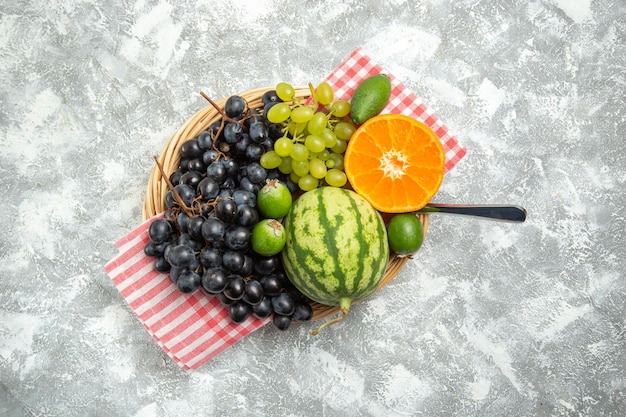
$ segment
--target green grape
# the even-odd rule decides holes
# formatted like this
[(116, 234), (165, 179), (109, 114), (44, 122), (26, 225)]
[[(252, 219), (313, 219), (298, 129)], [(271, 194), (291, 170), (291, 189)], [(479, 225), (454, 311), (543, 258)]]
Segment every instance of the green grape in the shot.
[(341, 170), (345, 169), (344, 168), (344, 159), (342, 154), (336, 153), (331, 153), (328, 161), (327, 162), (332, 162), (333, 167), (326, 165), (330, 168), (335, 168)]
[(336, 153), (339, 154), (343, 154), (345, 151), (347, 147), (347, 142), (344, 140), (342, 140), (338, 139), (335, 145), (336, 146), (331, 147), (331, 150)]
[(290, 101), (294, 99), (295, 95), (295, 90), (291, 84), (284, 82), (279, 82), (276, 86), (275, 90), (277, 95), (281, 100), (286, 101)]
[(296, 175), (300, 177), (301, 177), (308, 174), (309, 172), (309, 161), (307, 160), (301, 161), (297, 161), (292, 159), (292, 172)]
[(262, 155), (259, 162), (262, 167), (266, 169), (272, 169), (276, 168), (281, 165), (282, 160), (281, 156), (276, 153), (276, 152), (272, 150), (267, 152)]
[(309, 151), (306, 147), (306, 146), (300, 143), (295, 143), (292, 150), (290, 154), (291, 158), (295, 161), (305, 161), (308, 159), (309, 155)]
[(296, 173), (292, 171), (289, 175), (291, 180), (294, 184), (298, 184), (300, 178)]
[(328, 128), (325, 128), (322, 132), (321, 136), (324, 138), (326, 148), (332, 148), (337, 142), (337, 138), (334, 132)]
[(317, 158), (316, 158), (309, 160), (309, 171), (311, 175), (315, 178), (320, 179), (324, 178), (326, 176), (327, 168), (325, 162)]
[(316, 154), (316, 157), (323, 161), (327, 161), (328, 160), (330, 156), (330, 152), (326, 149), (325, 149), (320, 152)]
[(350, 104), (348, 101), (342, 100), (338, 100), (331, 105), (331, 110), (333, 113), (337, 118), (341, 118), (347, 116), (350, 112)]
[(289, 118), (291, 113), (291, 109), (287, 103), (279, 103), (272, 106), (268, 112), (267, 117), (268, 121), (272, 123), (279, 123), (283, 122)]
[(334, 132), (338, 139), (344, 140), (348, 141), (356, 129), (354, 125), (348, 122), (339, 122), (335, 125)]
[(344, 172), (338, 169), (333, 168), (327, 171), (325, 176), (325, 180), (328, 185), (336, 187), (341, 187), (345, 185), (347, 181), (347, 178)]
[(310, 191), (318, 187), (319, 185), (319, 180), (315, 178), (312, 175), (308, 174), (304, 176), (303, 176), (299, 179), (298, 184), (301, 190), (306, 191)]
[(291, 139), (284, 137), (280, 137), (282, 138), (277, 139), (275, 143), (274, 144), (274, 150), (278, 155), (282, 157), (286, 157), (289, 156), (293, 148), (293, 143)]
[(291, 174), (293, 171), (292, 165), (292, 161), (291, 157), (287, 156), (283, 158), (282, 159), (281, 163), (278, 167), (278, 169), (281, 173), (286, 174)]
[(317, 100), (320, 104), (325, 105), (332, 103), (334, 97), (334, 93), (332, 87), (328, 83), (324, 81), (317, 86), (316, 92)]
[(324, 139), (319, 136), (313, 135), (308, 135), (305, 140), (304, 144), (309, 151), (313, 153), (317, 153), (322, 151), (326, 148)]
[(307, 129), (310, 134), (319, 135), (323, 132), (327, 125), (328, 121), (326, 114), (322, 112), (316, 112), (313, 116), (308, 122)]
[(289, 134), (293, 137), (294, 137), (302, 133), (306, 128), (307, 124), (305, 123), (296, 123), (292, 121), (289, 121), (287, 125), (287, 130)]
[(291, 112), (291, 120), (296, 123), (305, 123), (309, 122), (315, 113), (313, 109), (307, 106), (301, 106), (294, 108)]
[(327, 168), (332, 169), (330, 168), (334, 168), (335, 162), (331, 159), (329, 159), (325, 161)]

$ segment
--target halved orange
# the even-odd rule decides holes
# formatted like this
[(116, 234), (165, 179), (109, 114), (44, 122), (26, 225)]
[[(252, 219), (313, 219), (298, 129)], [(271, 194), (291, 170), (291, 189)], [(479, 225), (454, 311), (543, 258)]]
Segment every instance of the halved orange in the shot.
[(416, 211), (425, 206), (437, 192), (443, 180), (445, 159), (445, 153), (440, 140), (428, 126), (408, 116), (399, 114), (386, 114), (373, 117), (360, 126), (349, 140), (344, 156), (344, 167), (346, 175), (352, 188), (378, 210), (385, 213), (400, 213)]

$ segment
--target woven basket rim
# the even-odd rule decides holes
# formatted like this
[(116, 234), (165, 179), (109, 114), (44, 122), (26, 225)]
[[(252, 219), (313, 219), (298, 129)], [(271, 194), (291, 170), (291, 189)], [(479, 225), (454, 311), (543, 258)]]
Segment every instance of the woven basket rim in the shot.
[[(222, 117), (210, 103), (205, 106), (198, 110), (181, 125), (165, 144), (160, 155), (156, 158), (166, 175), (170, 175), (177, 169), (180, 158), (180, 148), (185, 141), (196, 137), (212, 123)], [(144, 200), (142, 214), (144, 221), (166, 210), (165, 198), (168, 188), (166, 181), (161, 175), (161, 171), (155, 162), (149, 177)], [(401, 257), (391, 252), (384, 275), (376, 290), (378, 291), (392, 281), (411, 258), (407, 257)], [(274, 89), (274, 85), (252, 89), (236, 94), (247, 100), (249, 108), (259, 108), (262, 102), (261, 97), (266, 91)], [(320, 304), (312, 301), (311, 306), (314, 313), (312, 321), (318, 321), (341, 312), (339, 307)], [(296, 98), (305, 99), (310, 96), (310, 89), (308, 85), (296, 85)], [(428, 231), (429, 221), (429, 215), (424, 213), (416, 214), (423, 225), (424, 239)], [(223, 108), (228, 96), (215, 102), (219, 107)]]

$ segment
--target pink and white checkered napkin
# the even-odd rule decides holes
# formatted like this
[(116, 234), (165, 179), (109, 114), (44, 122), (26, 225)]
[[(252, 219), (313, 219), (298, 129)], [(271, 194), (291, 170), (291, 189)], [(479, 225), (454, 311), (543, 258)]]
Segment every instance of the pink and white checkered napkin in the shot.
[[(205, 296), (201, 291), (189, 295), (180, 293), (167, 274), (156, 272), (153, 267), (153, 258), (146, 257), (143, 250), (149, 240), (147, 230), (152, 221), (163, 216), (161, 214), (147, 220), (116, 243), (120, 253), (105, 265), (105, 271), (128, 304), (154, 339), (173, 360), (186, 370), (198, 368), (225, 349), (266, 324), (270, 321), (251, 316), (243, 324), (235, 324), (229, 319), (227, 310), (216, 297)], [(466, 151), (432, 112), (396, 78), (387, 72), (391, 79), (392, 91), (391, 100), (382, 113), (402, 113), (413, 117), (429, 125), (441, 139), (446, 155), (446, 171), (452, 169), (465, 155)], [(334, 87), (336, 99), (349, 99), (358, 84), (368, 76), (385, 72), (381, 66), (375, 63), (360, 49), (356, 50), (325, 79)]]

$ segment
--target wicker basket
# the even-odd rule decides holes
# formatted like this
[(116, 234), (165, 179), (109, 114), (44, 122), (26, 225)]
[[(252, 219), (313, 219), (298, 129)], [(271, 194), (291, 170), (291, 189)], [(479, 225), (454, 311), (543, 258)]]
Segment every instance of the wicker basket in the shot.
[[(207, 105), (189, 118), (167, 142), (160, 156), (157, 158), (165, 174), (169, 176), (177, 169), (180, 161), (180, 148), (184, 142), (199, 135), (203, 131), (213, 122), (220, 119), (221, 115), (211, 105)], [(143, 206), (143, 219), (147, 219), (166, 210), (165, 198), (168, 188), (166, 181), (162, 177), (160, 169), (155, 165), (152, 170), (149, 180)], [(399, 257), (392, 253), (389, 260), (385, 274), (378, 288), (379, 289), (391, 281), (400, 271), (408, 261), (408, 257)], [(261, 98), (264, 92), (273, 89), (273, 87), (266, 87), (246, 91), (246, 92), (238, 94), (246, 100), (250, 108), (262, 108)], [(314, 302), (312, 308), (314, 313), (313, 320), (319, 320), (340, 312), (339, 307), (325, 305)], [(305, 99), (311, 94), (308, 86), (295, 86), (297, 98)], [(428, 214), (417, 214), (423, 226), (425, 236), (428, 229)], [(216, 101), (217, 105), (223, 108), (227, 98)]]

